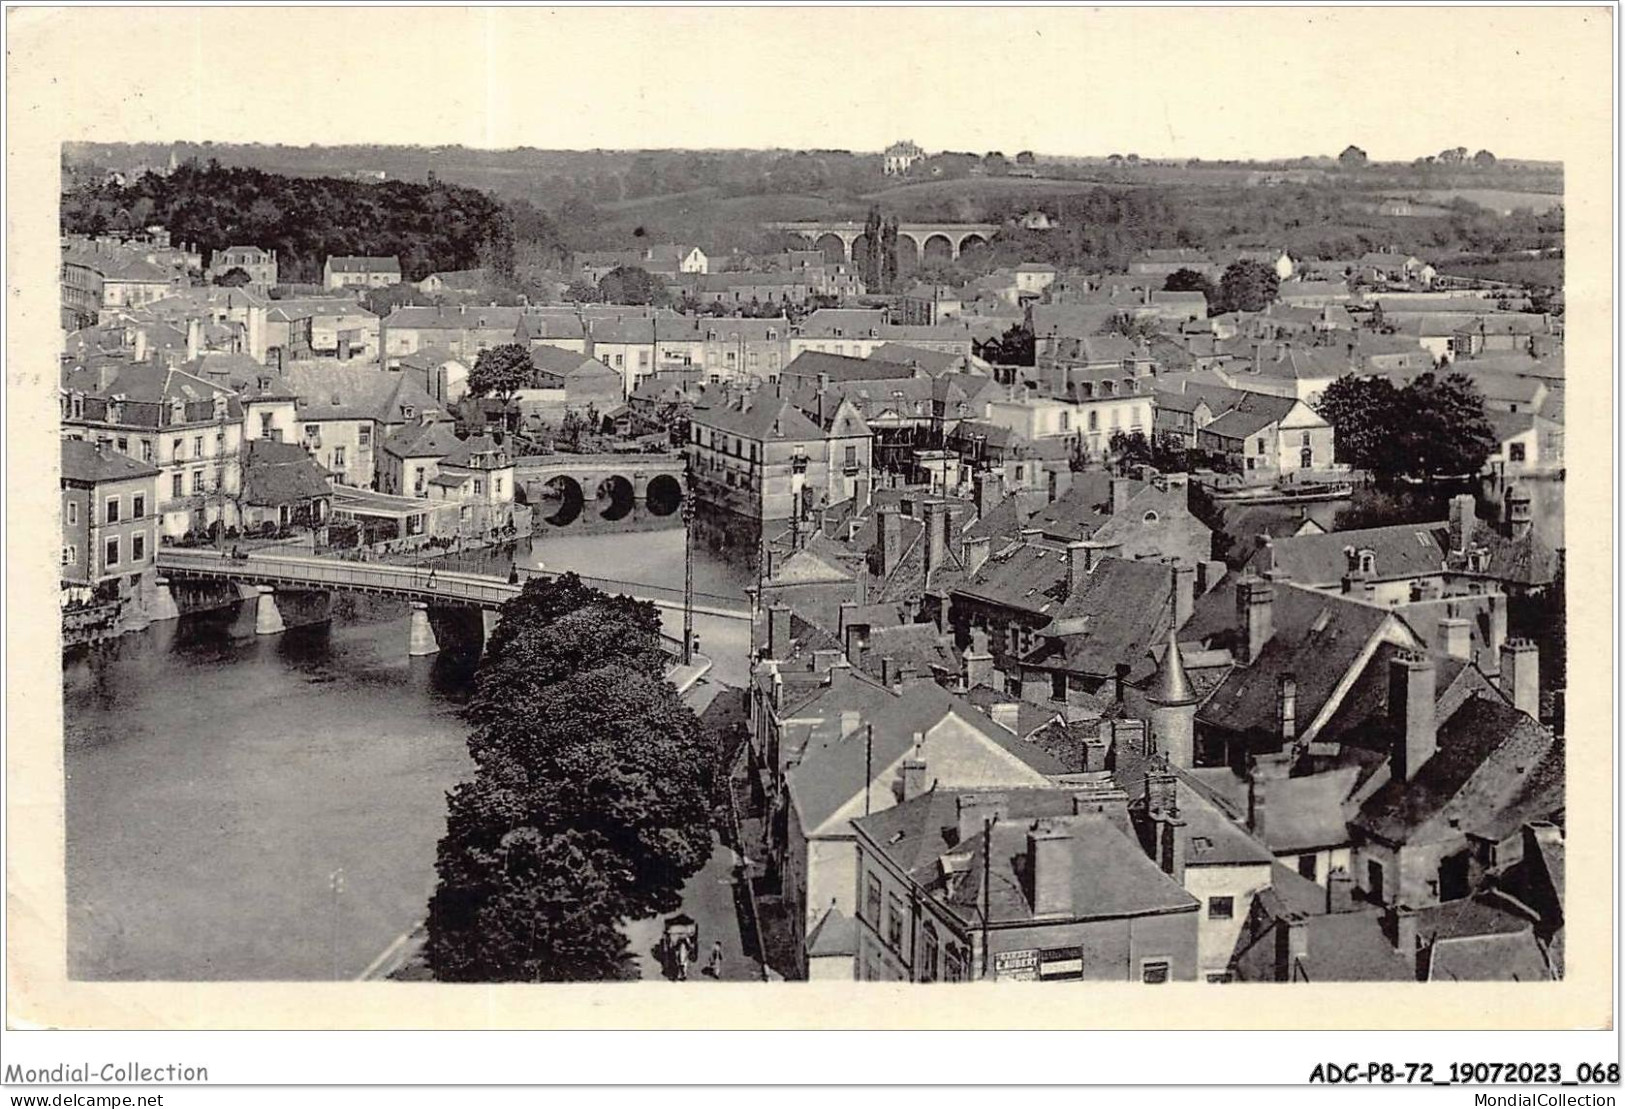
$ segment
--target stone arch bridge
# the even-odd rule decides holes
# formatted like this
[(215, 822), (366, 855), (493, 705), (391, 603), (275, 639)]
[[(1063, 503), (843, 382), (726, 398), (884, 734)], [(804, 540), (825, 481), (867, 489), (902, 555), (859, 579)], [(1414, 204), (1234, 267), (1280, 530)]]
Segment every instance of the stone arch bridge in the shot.
[(588, 503), (608, 502), (602, 514), (608, 519), (619, 519), (641, 503), (657, 516), (671, 515), (680, 506), (685, 489), (686, 460), (678, 453), (644, 454), (562, 454), (522, 456), (515, 461), (515, 485), (530, 506), (556, 499), (561, 503), (555, 518), (569, 523)]
[[(999, 229), (999, 225), (988, 223), (922, 223), (908, 222), (898, 224), (899, 262), (916, 266), (928, 260), (955, 260), (971, 245), (985, 245)], [(767, 229), (801, 237), (813, 248), (824, 251), (826, 257), (838, 256), (842, 262), (855, 259), (854, 247), (865, 241), (865, 224), (857, 221), (779, 221), (764, 224)]]

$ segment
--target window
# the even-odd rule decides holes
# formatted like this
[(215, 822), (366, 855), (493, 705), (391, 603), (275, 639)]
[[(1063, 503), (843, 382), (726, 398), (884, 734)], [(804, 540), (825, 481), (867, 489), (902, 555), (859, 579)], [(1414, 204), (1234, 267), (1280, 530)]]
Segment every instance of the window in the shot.
[(65, 513), (66, 523), (70, 525), (77, 525), (79, 515), (77, 502), (70, 501), (66, 504)]
[(1098, 431), (1099, 427), (1098, 411), (1094, 410), (1090, 410), (1088, 414), (1088, 431)]
[(1051, 699), (1056, 701), (1065, 702), (1067, 698), (1067, 676), (1065, 672), (1058, 671), (1051, 673)]
[(1298, 856), (1297, 868), (1299, 875), (1311, 881), (1317, 880), (1318, 864), (1318, 857), (1312, 853)]
[(1228, 920), (1234, 918), (1234, 898), (1230, 896), (1216, 896), (1208, 898), (1208, 920)]
[(144, 561), (145, 557), (145, 535), (137, 533), (131, 536), (131, 544), (130, 557), (132, 562), (138, 563)]
[(1384, 876), (1382, 864), (1374, 860), (1368, 861), (1367, 884), (1368, 901), (1379, 904), (1383, 903), (1384, 893)]
[(878, 929), (880, 923), (881, 901), (881, 883), (878, 875), (872, 873), (867, 876), (865, 915), (869, 922)]
[(937, 933), (933, 924), (927, 922), (922, 928), (922, 945), (919, 971), (917, 979), (922, 982), (931, 982), (937, 980), (939, 972), (939, 942)]
[(358, 443), (360, 447), (366, 447), (371, 445), (371, 426), (363, 425), (358, 428)]
[(129, 441), (127, 437), (121, 436), (117, 438), (117, 449), (120, 454), (128, 454), (129, 448)]
[(414, 491), (421, 494), (424, 490), (425, 484), (425, 472), (424, 468), (420, 466), (415, 468)]
[(1064, 432), (1070, 430), (1070, 411), (1062, 410), (1059, 414), (1059, 429)]
[(171, 489), (171, 493), (172, 497), (179, 497), (183, 495), (183, 475), (179, 473), (172, 474)]
[(146, 499), (144, 494), (132, 494), (132, 501), (131, 516), (135, 519), (140, 519), (146, 515)]
[(493, 494), (500, 497), (502, 495), (503, 481), (502, 476), (495, 476), (492, 480), (492, 488)]
[(886, 936), (888, 944), (895, 950), (900, 950), (902, 945), (903, 927), (903, 907), (901, 901), (893, 894), (888, 898), (886, 928)]
[(1081, 948), (1069, 947), (1043, 950), (1039, 954), (1038, 978), (1042, 981), (1058, 981), (1081, 980), (1083, 976), (1083, 961)]
[(346, 451), (344, 446), (336, 446), (333, 450), (332, 456), (334, 469), (341, 470), (346, 467)]
[(857, 464), (857, 449), (855, 445), (847, 445), (844, 449), (844, 464), (848, 467), (855, 467)]
[(1261, 437), (1256, 440), (1255, 449), (1256, 447), (1256, 454), (1263, 456), (1266, 452), (1266, 443), (1265, 438)]
[(944, 947), (943, 956), (943, 977), (945, 981), (956, 982), (964, 980), (966, 966), (964, 957), (958, 949), (950, 945)]
[(151, 439), (145, 439), (141, 441), (141, 453), (142, 461), (149, 464), (153, 462), (154, 454), (154, 445)]
[(191, 492), (194, 494), (201, 494), (204, 490), (204, 474), (202, 470), (197, 470), (192, 472), (191, 479)]
[(62, 548), (62, 565), (67, 566), (77, 564), (77, 549), (76, 545), (67, 545)]
[(105, 506), (106, 510), (104, 520), (106, 524), (113, 524), (119, 522), (121, 514), (121, 501), (118, 495), (106, 498)]
[(204, 456), (204, 440), (203, 436), (195, 436), (193, 440), (193, 458), (201, 458)]
[(1169, 981), (1171, 976), (1171, 965), (1167, 959), (1149, 959), (1141, 961), (1141, 972), (1142, 982), (1146, 984), (1163, 984)]
[(177, 438), (172, 441), (172, 460), (179, 460), (183, 457), (184, 447), (184, 440)]
[(474, 483), (474, 495), (483, 495), (484, 491), (484, 483), (482, 479), (475, 478)]
[(1311, 446), (1311, 433), (1305, 430), (1301, 435), (1301, 446), (1307, 447)]
[(1525, 444), (1521, 443), (1512, 443), (1508, 445), (1508, 455), (1509, 461), (1521, 463), (1525, 461), (1526, 454), (1525, 449)]
[(120, 539), (115, 536), (106, 541), (104, 566), (111, 568), (118, 565), (120, 561)]

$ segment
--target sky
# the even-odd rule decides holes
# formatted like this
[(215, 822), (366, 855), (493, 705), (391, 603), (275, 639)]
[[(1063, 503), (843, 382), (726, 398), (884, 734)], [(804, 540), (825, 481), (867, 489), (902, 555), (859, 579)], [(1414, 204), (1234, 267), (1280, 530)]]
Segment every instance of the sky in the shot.
[[(1562, 158), (1564, 117), (1580, 91), (1565, 85), (1576, 51), (1608, 51), (1612, 13), (1603, 8), (777, 8), (359, 9), (106, 9), (9, 12), (14, 40), (21, 20), (68, 50), (68, 69), (51, 82), (72, 137), (101, 140), (308, 143), (404, 143), (557, 149), (770, 147), (878, 150), (903, 137), (935, 149), (1249, 159), (1337, 153), (1352, 142), (1379, 160), (1406, 160), (1453, 146), (1490, 149), (1503, 157)], [(1608, 89), (1591, 96), (1606, 112)]]

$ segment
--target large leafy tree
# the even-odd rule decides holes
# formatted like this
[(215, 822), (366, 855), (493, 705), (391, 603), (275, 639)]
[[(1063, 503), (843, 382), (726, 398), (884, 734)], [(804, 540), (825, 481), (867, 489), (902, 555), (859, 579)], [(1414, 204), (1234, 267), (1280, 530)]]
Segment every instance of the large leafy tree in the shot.
[(521, 344), (507, 343), (481, 351), (469, 374), (468, 391), (471, 396), (477, 397), (493, 396), (507, 406), (517, 392), (531, 384), (535, 370), (529, 351)]
[(1496, 436), (1485, 414), (1482, 396), (1470, 378), (1454, 373), (1441, 378), (1426, 373), (1400, 389), (1386, 379), (1345, 376), (1328, 386), (1318, 410), (1335, 428), (1337, 458), (1387, 479), (1402, 475), (1429, 480), (1441, 476), (1477, 474), (1496, 445)]
[(461, 981), (602, 979), (624, 976), (625, 942), (618, 930), (621, 921), (675, 908), (683, 882), (703, 866), (712, 847), (709, 802), (714, 764), (700, 722), (664, 679), (658, 614), (653, 605), (592, 590), (571, 573), (553, 582), (533, 581), (507, 605), (486, 649), (469, 708), (476, 775), (449, 798), (447, 830), (438, 854), (439, 885), (430, 905), (428, 959), (438, 978)]
[(1368, 154), (1362, 149), (1352, 144), (1343, 150), (1339, 156), (1339, 162), (1343, 168), (1350, 169), (1362, 168), (1368, 164)]
[(663, 282), (640, 267), (620, 266), (611, 271), (600, 280), (598, 287), (600, 298), (604, 303), (635, 305), (664, 305), (670, 302), (670, 294)]
[(1276, 299), (1279, 287), (1279, 277), (1273, 268), (1255, 260), (1245, 259), (1236, 262), (1227, 267), (1220, 279), (1218, 312), (1244, 311), (1249, 312), (1261, 311)]
[(1164, 291), (1179, 292), (1202, 292), (1212, 304), (1216, 297), (1215, 285), (1205, 273), (1189, 268), (1181, 268), (1168, 275), (1164, 284)]

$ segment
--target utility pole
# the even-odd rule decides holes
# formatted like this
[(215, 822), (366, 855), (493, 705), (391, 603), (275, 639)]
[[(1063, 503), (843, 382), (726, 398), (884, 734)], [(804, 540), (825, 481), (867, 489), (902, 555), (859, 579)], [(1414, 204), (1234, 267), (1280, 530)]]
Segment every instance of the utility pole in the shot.
[(992, 852), (991, 833), (994, 821), (994, 817), (986, 817), (984, 821), (982, 900), (982, 978), (985, 982), (989, 977), (989, 931), (991, 850)]
[(685, 469), (685, 493), (683, 507), (685, 558), (683, 642), (683, 664), (687, 666), (692, 664), (694, 634), (693, 629), (693, 522), (695, 514), (694, 497), (694, 485), (692, 469)]

